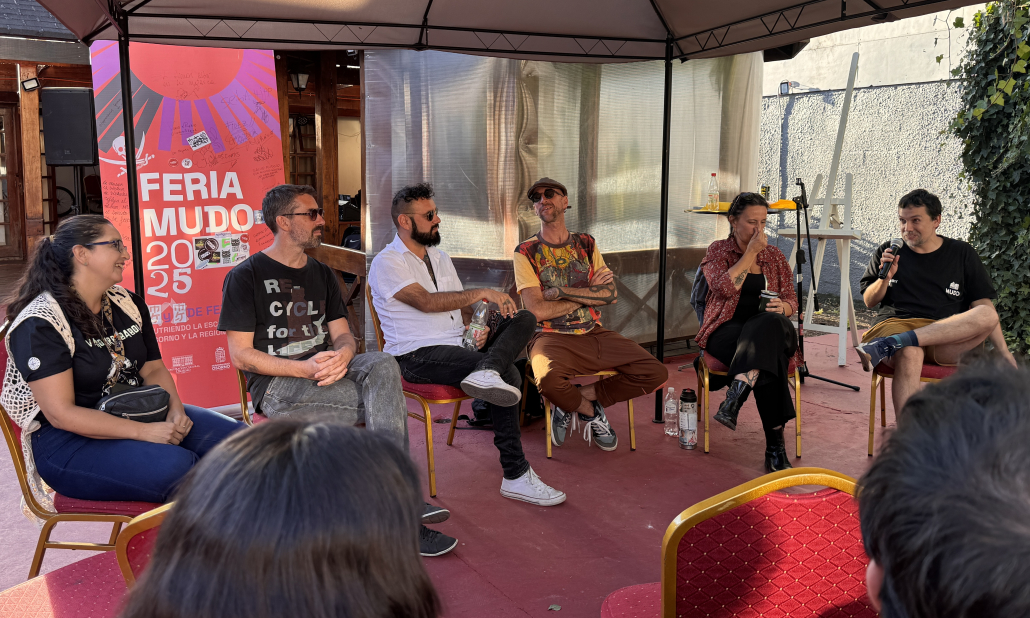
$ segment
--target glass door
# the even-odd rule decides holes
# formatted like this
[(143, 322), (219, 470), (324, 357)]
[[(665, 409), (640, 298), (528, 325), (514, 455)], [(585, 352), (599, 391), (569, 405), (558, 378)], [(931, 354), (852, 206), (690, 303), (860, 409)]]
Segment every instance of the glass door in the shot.
[(23, 214), (21, 210), (20, 187), (18, 180), (19, 161), (18, 154), (19, 135), (16, 129), (16, 108), (11, 106), (0, 106), (0, 258), (24, 258), (22, 243)]

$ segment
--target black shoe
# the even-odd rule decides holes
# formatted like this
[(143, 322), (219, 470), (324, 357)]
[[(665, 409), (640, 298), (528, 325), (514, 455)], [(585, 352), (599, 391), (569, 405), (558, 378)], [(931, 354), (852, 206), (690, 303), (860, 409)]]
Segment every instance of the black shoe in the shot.
[(793, 467), (786, 452), (784, 438), (784, 430), (781, 426), (781, 428), (772, 432), (776, 437), (771, 441), (767, 439), (767, 446), (765, 454), (765, 468), (767, 472), (772, 472), (789, 469)]
[(457, 539), (453, 538), (434, 530), (430, 529), (423, 525), (420, 529), (419, 535), (420, 549), (420, 555), (424, 557), (433, 557), (440, 556), (449, 552), (455, 548), (458, 542)]
[(725, 401), (722, 404), (714, 419), (730, 429), (735, 430), (736, 428), (739, 411), (753, 388), (742, 380), (734, 380), (729, 387)]
[(421, 520), (421, 524), (435, 524), (445, 522), (449, 517), (451, 513), (447, 509), (427, 503), (425, 503), (424, 510)]

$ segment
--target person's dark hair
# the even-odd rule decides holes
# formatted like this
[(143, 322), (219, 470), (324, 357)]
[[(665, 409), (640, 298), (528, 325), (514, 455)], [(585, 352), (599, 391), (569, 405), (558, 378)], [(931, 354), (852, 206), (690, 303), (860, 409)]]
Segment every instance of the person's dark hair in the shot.
[(61, 307), (70, 323), (74, 324), (87, 336), (101, 336), (99, 327), (92, 312), (72, 287), (71, 282), (74, 267), (73, 246), (86, 245), (102, 237), (107, 226), (112, 226), (111, 222), (99, 215), (78, 215), (67, 218), (59, 224), (54, 235), (40, 240), (33, 249), (28, 265), (16, 286), (14, 294), (8, 299), (7, 314), (13, 319), (33, 300), (43, 292), (49, 292)]
[(211, 451), (189, 472), (159, 533), (149, 565), (129, 597), (122, 618), (269, 618), (278, 616), (387, 618), (396, 616), (433, 618), (439, 614), (439, 600), (419, 555), (418, 533), (423, 506), (417, 474), (407, 453), (377, 433), (331, 422), (310, 422), (298, 419), (277, 419), (234, 434)]
[(921, 206), (925, 207), (932, 220), (941, 217), (943, 208), (940, 199), (935, 195), (924, 189), (915, 189), (902, 197), (899, 201), (898, 208), (903, 209), (909, 207), (917, 207)]
[[(760, 193), (745, 192), (737, 195), (733, 200), (727, 212), (727, 217), (739, 217), (749, 206), (758, 205), (768, 207), (768, 202)], [(732, 226), (728, 238), (733, 238)]]
[(399, 190), (393, 197), (391, 209), (391, 216), (396, 226), (399, 227), (398, 221), (399, 215), (403, 213), (409, 203), (423, 199), (431, 199), (435, 195), (431, 184), (422, 182), (417, 184), (406, 186)]
[(317, 201), (318, 197), (314, 188), (308, 185), (295, 185), (283, 184), (272, 188), (267, 192), (262, 201), (262, 215), (265, 223), (273, 234), (278, 233), (277, 217), (288, 213), (292, 210), (294, 201), (301, 195), (309, 195)]
[(858, 499), (865, 552), (884, 569), (884, 579), (880, 595), (883, 618), (971, 618), (985, 616), (1030, 616), (1030, 523), (1030, 377), (1027, 371), (996, 362), (981, 362), (912, 396), (898, 415), (898, 426), (859, 483)]

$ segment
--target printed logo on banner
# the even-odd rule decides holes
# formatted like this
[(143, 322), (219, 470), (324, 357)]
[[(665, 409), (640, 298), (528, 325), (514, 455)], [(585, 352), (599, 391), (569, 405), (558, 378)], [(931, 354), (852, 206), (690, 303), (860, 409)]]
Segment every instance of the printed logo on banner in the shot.
[(193, 242), (195, 257), (195, 269), (226, 267), (230, 268), (249, 258), (249, 244), (240, 239), (248, 234), (219, 233), (213, 236), (194, 237)]
[(212, 371), (219, 371), (231, 368), (231, 364), (226, 361), (226, 353), (224, 347), (218, 347), (215, 351), (215, 364), (212, 365)]
[(148, 305), (148, 309), (150, 314), (152, 325), (156, 327), (162, 324), (162, 305)]
[(194, 152), (195, 151), (205, 146), (209, 145), (213, 142), (209, 137), (206, 131), (201, 131), (185, 139)]
[(193, 359), (193, 355), (183, 355), (181, 356), (174, 356), (172, 359), (172, 370), (179, 374), (188, 373), (194, 366)]

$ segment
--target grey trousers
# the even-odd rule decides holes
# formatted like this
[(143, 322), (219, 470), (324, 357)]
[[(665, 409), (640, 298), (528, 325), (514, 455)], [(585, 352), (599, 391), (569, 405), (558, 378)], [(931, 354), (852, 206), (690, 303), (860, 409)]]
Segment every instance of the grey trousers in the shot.
[(322, 386), (311, 380), (291, 377), (275, 377), (270, 383), (261, 403), (261, 411), (270, 418), (299, 414), (326, 415), (344, 423), (353, 425), (364, 422), (368, 429), (391, 437), (396, 444), (407, 451), (409, 446), (407, 427), (407, 410), (401, 386), (400, 370), (393, 356), (382, 352), (370, 352), (356, 355), (350, 362), (345, 376), (333, 384)]

